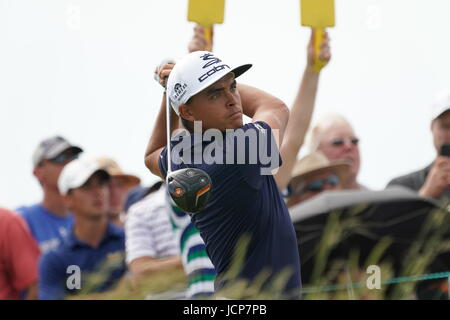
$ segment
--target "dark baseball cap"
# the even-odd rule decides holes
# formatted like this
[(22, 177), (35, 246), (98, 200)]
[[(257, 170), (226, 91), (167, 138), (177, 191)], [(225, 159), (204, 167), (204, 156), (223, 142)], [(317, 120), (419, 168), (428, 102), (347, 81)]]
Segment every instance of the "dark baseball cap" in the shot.
[(56, 157), (63, 152), (67, 150), (71, 149), (77, 154), (83, 151), (80, 147), (73, 145), (67, 141), (67, 140), (60, 136), (56, 136), (45, 139), (41, 142), (35, 151), (32, 158), (34, 169), (44, 160), (48, 160)]

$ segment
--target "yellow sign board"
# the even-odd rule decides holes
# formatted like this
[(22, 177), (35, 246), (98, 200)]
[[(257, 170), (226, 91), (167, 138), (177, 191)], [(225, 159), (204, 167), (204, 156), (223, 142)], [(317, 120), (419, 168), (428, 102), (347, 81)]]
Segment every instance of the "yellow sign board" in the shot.
[(335, 11), (334, 0), (300, 0), (301, 13), (300, 14), (302, 26), (308, 26), (313, 28), (315, 33), (314, 42), (314, 49), (315, 53), (314, 62), (314, 68), (318, 73), (325, 66), (325, 62), (319, 59), (320, 49), (324, 39), (324, 29), (327, 27), (331, 27), (335, 26)]
[(335, 11), (334, 0), (301, 0), (301, 26), (307, 26), (321, 28), (331, 27), (335, 26)]
[(224, 18), (224, 14), (225, 0), (189, 0), (188, 9), (188, 21), (196, 22), (203, 26), (210, 26), (214, 24), (219, 24), (223, 23)]

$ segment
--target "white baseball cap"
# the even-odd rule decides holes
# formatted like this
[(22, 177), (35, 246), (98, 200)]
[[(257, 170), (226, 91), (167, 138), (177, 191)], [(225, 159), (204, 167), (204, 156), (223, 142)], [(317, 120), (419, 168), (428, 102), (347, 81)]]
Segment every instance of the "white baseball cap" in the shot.
[(186, 103), (190, 98), (219, 80), (227, 74), (231, 72), (237, 77), (247, 71), (253, 65), (247, 64), (234, 68), (227, 64), (212, 53), (207, 51), (195, 51), (185, 56), (177, 62), (171, 72), (167, 82), (167, 93), (170, 100), (170, 104), (177, 114), (179, 114), (179, 106)]
[(439, 117), (440, 116), (445, 112), (449, 110), (450, 110), (450, 92), (441, 92), (434, 101), (431, 106), (431, 119), (432, 121)]
[(105, 179), (109, 179), (110, 176), (107, 171), (101, 168), (100, 164), (96, 159), (86, 158), (79, 158), (81, 159), (76, 159), (68, 163), (63, 169), (59, 177), (58, 181), (58, 185), (59, 191), (62, 195), (66, 195), (69, 191), (69, 190), (78, 188), (84, 185), (89, 179), (93, 175), (98, 172), (102, 174)]

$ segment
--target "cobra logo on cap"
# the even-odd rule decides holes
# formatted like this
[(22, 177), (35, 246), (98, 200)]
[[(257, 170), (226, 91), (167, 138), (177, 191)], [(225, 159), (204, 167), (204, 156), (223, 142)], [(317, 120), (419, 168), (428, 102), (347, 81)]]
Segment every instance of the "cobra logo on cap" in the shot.
[(203, 61), (207, 61), (207, 63), (201, 68), (204, 69), (213, 66), (212, 68), (198, 78), (198, 79), (200, 83), (204, 81), (211, 76), (217, 72), (222, 70), (226, 68), (231, 69), (227, 64), (216, 65), (222, 62), (223, 61), (216, 57), (211, 53), (206, 53), (200, 56), (200, 57)]
[(203, 55), (199, 57), (204, 61), (208, 61), (202, 68), (204, 69), (209, 67), (214, 64), (216, 64), (221, 62), (223, 61), (213, 55), (212, 53), (206, 53)]

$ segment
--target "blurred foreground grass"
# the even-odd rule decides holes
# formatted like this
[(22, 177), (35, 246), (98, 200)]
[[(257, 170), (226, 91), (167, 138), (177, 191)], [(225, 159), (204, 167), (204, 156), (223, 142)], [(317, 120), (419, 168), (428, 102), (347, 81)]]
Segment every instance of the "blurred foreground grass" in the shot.
[[(395, 299), (415, 299), (418, 281), (408, 281), (397, 283), (388, 283), (394, 277), (417, 277), (433, 271), (429, 268), (437, 256), (450, 251), (450, 241), (448, 237), (450, 228), (450, 213), (444, 209), (436, 209), (428, 214), (422, 227), (415, 240), (408, 249), (402, 264), (400, 273), (395, 274), (392, 267), (391, 261), (382, 259), (384, 254), (395, 241), (391, 236), (382, 237), (374, 247), (363, 263), (361, 260), (360, 251), (352, 249), (348, 251), (348, 257), (329, 261), (330, 254), (339, 242), (355, 233), (363, 234), (367, 232), (367, 228), (358, 217), (358, 210), (364, 210), (364, 205), (344, 217), (337, 211), (331, 212), (329, 216), (321, 239), (314, 251), (314, 266), (310, 283), (303, 284), (304, 288), (302, 299), (315, 300), (330, 300), (367, 299), (376, 300)], [(174, 293), (184, 291), (187, 286), (187, 280), (182, 270), (167, 270), (148, 277), (134, 284), (130, 279), (125, 278), (111, 291), (99, 294), (89, 294), (89, 290), (102, 281), (107, 273), (103, 271), (95, 275), (89, 280), (89, 284), (82, 292), (70, 299), (104, 299), (109, 300), (174, 299)], [(276, 276), (271, 287), (263, 290), (261, 286), (269, 274), (263, 272), (252, 284), (245, 281), (235, 281), (216, 294), (212, 299), (228, 298), (233, 299), (282, 299), (277, 293), (287, 280), (291, 273), (287, 270)], [(249, 243), (249, 237), (243, 237), (238, 244), (235, 259), (226, 277), (232, 280), (237, 275)], [(380, 289), (370, 289), (365, 285), (369, 276), (365, 270), (371, 265), (378, 265), (381, 271), (382, 284)]]

